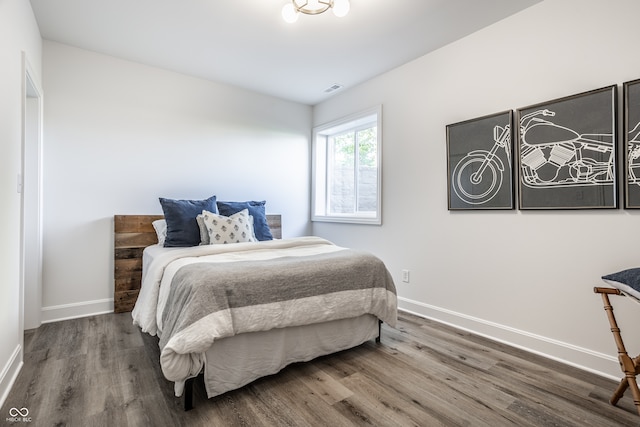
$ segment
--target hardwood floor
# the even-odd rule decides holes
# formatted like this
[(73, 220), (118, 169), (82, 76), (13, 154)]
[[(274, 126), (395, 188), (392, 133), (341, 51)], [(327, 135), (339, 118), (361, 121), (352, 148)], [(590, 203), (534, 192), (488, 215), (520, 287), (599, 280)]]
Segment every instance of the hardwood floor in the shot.
[(354, 426), (639, 426), (640, 422), (631, 398), (626, 394), (617, 407), (609, 405), (608, 400), (617, 384), (607, 379), (431, 321), (401, 313), (398, 330), (383, 326), (382, 344), (377, 345), (372, 341), (350, 350), (286, 368), (276, 375), (261, 379), (241, 389), (207, 400), (201, 383), (196, 383), (193, 410), (184, 413), (181, 400), (173, 397), (173, 386), (162, 377), (156, 339), (140, 332), (132, 323), (130, 313), (97, 316), (44, 325), (25, 334), (25, 364), (0, 413), (0, 421), (13, 426), (28, 424), (8, 421), (11, 408), (28, 408), (32, 426)]

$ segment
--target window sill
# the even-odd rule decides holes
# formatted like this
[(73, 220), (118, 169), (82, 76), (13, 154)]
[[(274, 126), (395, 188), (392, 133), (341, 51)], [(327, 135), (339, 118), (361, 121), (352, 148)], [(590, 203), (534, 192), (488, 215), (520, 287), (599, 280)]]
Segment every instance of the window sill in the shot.
[(319, 222), (342, 223), (354, 224), (375, 225), (381, 225), (381, 218), (377, 217), (371, 217), (339, 216), (313, 216), (311, 219), (312, 222)]

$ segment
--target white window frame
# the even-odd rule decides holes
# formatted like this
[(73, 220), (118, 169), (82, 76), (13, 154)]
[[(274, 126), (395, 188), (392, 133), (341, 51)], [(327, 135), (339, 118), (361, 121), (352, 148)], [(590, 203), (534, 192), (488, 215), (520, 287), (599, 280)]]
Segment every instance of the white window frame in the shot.
[[(312, 196), (311, 217), (312, 221), (323, 222), (356, 223), (361, 224), (381, 225), (382, 221), (381, 215), (382, 201), (382, 105), (371, 108), (313, 128), (312, 137)], [(365, 123), (370, 123), (372, 119), (376, 122), (377, 129), (376, 133), (377, 187), (377, 196), (376, 211), (372, 213), (357, 212), (346, 214), (330, 214), (328, 207), (329, 203), (328, 182), (330, 174), (328, 170), (328, 161), (329, 157), (327, 140), (329, 136), (348, 130), (355, 129)]]

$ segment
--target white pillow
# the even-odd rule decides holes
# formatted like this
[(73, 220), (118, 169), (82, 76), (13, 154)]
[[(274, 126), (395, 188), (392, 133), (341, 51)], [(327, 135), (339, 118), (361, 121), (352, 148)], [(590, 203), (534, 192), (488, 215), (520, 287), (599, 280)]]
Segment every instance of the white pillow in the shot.
[(209, 244), (221, 244), (247, 242), (255, 242), (256, 240), (253, 236), (253, 228), (249, 218), (248, 209), (244, 209), (228, 217), (212, 213), (205, 210), (202, 211), (202, 217), (209, 236)]
[(205, 225), (203, 219), (203, 215), (199, 213), (196, 218), (197, 223), (199, 228), (200, 236), (200, 245), (208, 245), (209, 243), (209, 236)]
[(253, 215), (249, 215), (249, 221), (252, 237), (255, 240), (253, 241), (258, 241), (258, 240), (255, 234), (254, 221), (254, 217)]
[(156, 233), (158, 241), (158, 244), (163, 245), (167, 234), (167, 224), (165, 219), (160, 219), (152, 222), (152, 224)]

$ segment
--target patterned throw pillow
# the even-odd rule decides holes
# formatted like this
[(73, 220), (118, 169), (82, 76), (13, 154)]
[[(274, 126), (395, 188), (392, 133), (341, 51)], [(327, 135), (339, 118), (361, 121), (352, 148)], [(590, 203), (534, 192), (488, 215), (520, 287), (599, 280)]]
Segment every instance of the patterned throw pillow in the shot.
[(221, 244), (247, 242), (254, 242), (257, 240), (253, 237), (252, 226), (249, 220), (248, 208), (227, 217), (204, 210), (202, 212), (202, 218), (209, 236), (209, 244)]

